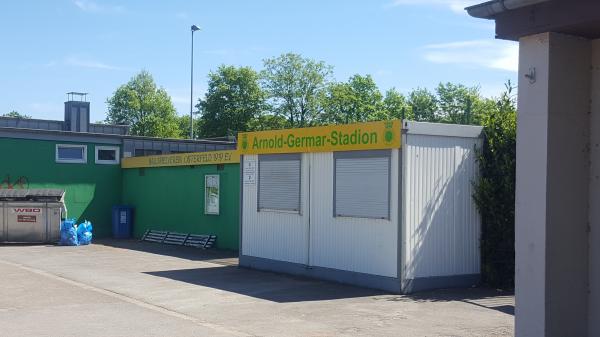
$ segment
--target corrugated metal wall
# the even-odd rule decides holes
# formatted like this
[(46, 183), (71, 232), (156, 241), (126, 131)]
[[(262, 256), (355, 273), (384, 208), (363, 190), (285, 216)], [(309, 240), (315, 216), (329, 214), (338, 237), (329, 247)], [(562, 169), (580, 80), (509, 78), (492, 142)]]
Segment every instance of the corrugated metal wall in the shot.
[[(472, 198), (474, 181), (479, 173), (474, 148), (481, 143), (481, 138), (471, 138), (405, 134), (402, 150), (391, 150), (390, 219), (375, 219), (352, 217), (334, 217), (334, 153), (308, 153), (302, 155), (302, 214), (257, 211), (257, 184), (243, 185), (242, 255), (247, 255), (314, 266), (388, 277), (399, 277), (402, 270), (404, 279), (480, 274), (480, 253), (479, 248), (480, 218)], [(258, 161), (258, 156), (245, 156), (244, 160)]]
[(473, 190), (472, 183), (477, 176), (478, 171), (474, 147), (481, 144), (481, 139), (407, 134), (403, 143), (404, 181), (403, 185), (404, 191), (403, 209), (405, 223), (403, 227), (403, 251), (404, 279), (410, 279), (428, 277), (470, 274), (478, 274), (480, 270), (480, 253), (479, 249), (480, 219), (472, 198)]
[(333, 179), (334, 164), (333, 153), (311, 153), (311, 181), (310, 257), (310, 265), (370, 274), (392, 277), (398, 277), (397, 267), (398, 215), (398, 169), (399, 165), (398, 150), (392, 150), (391, 162), (390, 211), (390, 219), (374, 219), (350, 217), (333, 217)]
[[(257, 184), (243, 184), (242, 254), (246, 255), (309, 265), (398, 278), (397, 264), (398, 212), (398, 184), (399, 150), (393, 150), (391, 160), (391, 189), (390, 193), (391, 213), (390, 219), (375, 219), (344, 217), (333, 217), (333, 153), (310, 153), (302, 155), (302, 207), (302, 214), (268, 211), (257, 212)], [(258, 160), (258, 156), (245, 156), (244, 161)]]
[[(242, 245), (241, 254), (251, 256), (302, 264), (308, 264), (308, 239), (309, 211), (306, 206), (308, 201), (308, 174), (309, 170), (308, 159), (309, 154), (302, 154), (301, 196), (301, 214), (291, 212), (279, 211), (258, 211), (258, 188), (258, 178), (254, 184), (243, 184), (242, 237)], [(258, 168), (258, 155), (246, 155), (243, 161), (256, 161)]]

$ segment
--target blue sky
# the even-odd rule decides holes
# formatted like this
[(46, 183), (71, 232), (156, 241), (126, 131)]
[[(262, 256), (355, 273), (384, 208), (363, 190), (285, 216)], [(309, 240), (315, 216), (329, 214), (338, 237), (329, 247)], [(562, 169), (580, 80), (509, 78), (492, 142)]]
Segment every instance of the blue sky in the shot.
[(90, 92), (92, 121), (104, 120), (106, 110), (105, 102), (118, 86), (125, 83), (142, 68), (150, 71), (158, 84), (169, 92), (179, 113), (184, 114), (189, 111), (190, 24), (197, 24), (204, 29), (195, 35), (195, 100), (205, 92), (207, 73), (222, 64), (245, 65), (260, 69), (263, 59), (291, 51), (334, 65), (335, 79), (342, 81), (354, 74), (371, 74), (382, 91), (394, 86), (403, 93), (417, 87), (433, 88), (440, 82), (456, 82), (468, 85), (479, 85), (485, 96), (498, 95), (507, 79), (515, 81), (518, 49), (517, 43), (494, 40), (494, 22), (471, 18), (462, 10), (464, 6), (482, 1), (454, 0), (313, 0), (296, 1), (258, 0), (182, 1), (68, 0), (40, 1), (4, 1), (0, 15), (0, 41), (2, 45), (0, 56), (0, 114), (15, 110), (39, 118), (62, 119), (63, 103), (69, 91)]

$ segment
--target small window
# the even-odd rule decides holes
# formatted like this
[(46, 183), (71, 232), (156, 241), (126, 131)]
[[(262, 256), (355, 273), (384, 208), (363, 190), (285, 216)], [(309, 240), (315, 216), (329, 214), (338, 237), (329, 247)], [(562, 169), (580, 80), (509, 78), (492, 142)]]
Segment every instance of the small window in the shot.
[(57, 163), (87, 163), (87, 145), (57, 144), (56, 149), (55, 158)]
[(259, 156), (258, 206), (258, 210), (271, 210), (293, 212), (300, 213), (301, 157), (299, 154), (284, 154), (282, 155), (263, 155)]
[(388, 149), (381, 151), (368, 151), (338, 152), (333, 154), (335, 163), (334, 170), (334, 217), (350, 217), (384, 219), (390, 219), (390, 175), (391, 153)]
[(111, 146), (95, 146), (95, 162), (98, 164), (119, 164), (120, 158), (120, 151), (119, 147)]

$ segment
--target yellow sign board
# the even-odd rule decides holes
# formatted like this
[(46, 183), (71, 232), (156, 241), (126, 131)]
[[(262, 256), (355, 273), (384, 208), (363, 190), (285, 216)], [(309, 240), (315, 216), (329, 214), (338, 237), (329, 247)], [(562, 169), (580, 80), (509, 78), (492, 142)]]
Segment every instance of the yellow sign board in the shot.
[(238, 151), (242, 154), (265, 154), (311, 152), (325, 152), (401, 148), (401, 120), (395, 120), (374, 122), (293, 129), (240, 133), (238, 137)]
[(180, 166), (203, 165), (219, 164), (240, 163), (240, 155), (238, 151), (232, 150), (227, 150), (225, 151), (217, 151), (203, 152), (187, 153), (163, 155), (136, 157), (122, 158), (121, 168), (142, 168), (157, 167)]

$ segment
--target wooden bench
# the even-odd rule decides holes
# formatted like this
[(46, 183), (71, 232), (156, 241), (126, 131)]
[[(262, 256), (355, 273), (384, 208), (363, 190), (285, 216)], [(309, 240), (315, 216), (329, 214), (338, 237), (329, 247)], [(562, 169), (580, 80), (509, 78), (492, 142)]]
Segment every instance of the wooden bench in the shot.
[(187, 246), (205, 249), (212, 248), (216, 242), (217, 236), (215, 235), (205, 235), (182, 233), (165, 231), (151, 230), (147, 230), (142, 237), (140, 241), (160, 243), (174, 245)]

